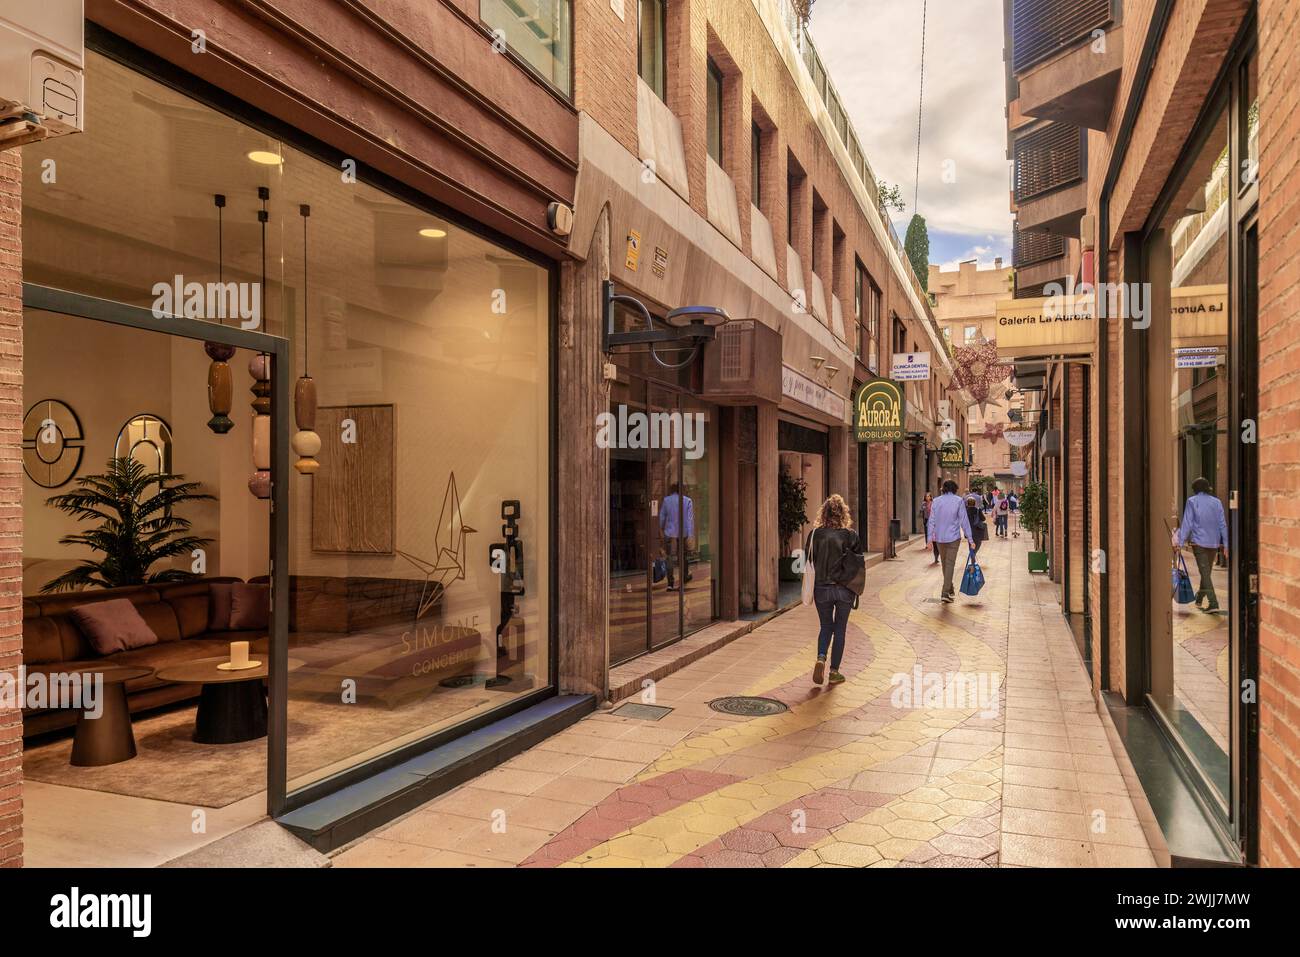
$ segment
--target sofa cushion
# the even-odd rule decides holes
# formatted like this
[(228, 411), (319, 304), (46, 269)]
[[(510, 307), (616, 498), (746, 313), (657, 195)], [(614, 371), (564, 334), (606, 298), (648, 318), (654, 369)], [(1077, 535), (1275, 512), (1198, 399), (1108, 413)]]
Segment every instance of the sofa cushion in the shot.
[(159, 638), (129, 599), (118, 598), (85, 604), (70, 610), (68, 614), (86, 637), (96, 652), (101, 655), (108, 655), (127, 650), (140, 648), (158, 643)]
[(223, 583), (210, 584), (209, 613), (207, 631), (226, 631), (230, 629), (230, 620), (233, 583)]
[(266, 629), (269, 624), (270, 602), (270, 591), (268, 585), (245, 583), (236, 583), (231, 586), (231, 608), (229, 628), (233, 631)]

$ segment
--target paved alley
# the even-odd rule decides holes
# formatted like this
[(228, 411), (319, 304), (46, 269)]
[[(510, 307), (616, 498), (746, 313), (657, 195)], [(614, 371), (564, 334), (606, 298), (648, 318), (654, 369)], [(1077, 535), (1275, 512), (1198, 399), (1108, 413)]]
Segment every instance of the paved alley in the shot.
[[(816, 624), (814, 609), (799, 607), (653, 686), (653, 703), (672, 710), (657, 721), (598, 713), (341, 852), (334, 866), (675, 866), (797, 867), (820, 866), (1151, 866), (1155, 863), (1093, 704), (1085, 674), (1046, 577), (1027, 573), (1024, 540), (992, 540), (982, 550), (988, 583), (980, 596), (946, 607), (937, 602), (939, 571), (915, 546), (870, 572), (867, 594), (851, 620), (843, 684), (832, 689), (812, 685)], [(714, 712), (708, 702), (724, 695), (757, 695), (782, 701), (788, 712), (748, 719)], [(992, 702), (959, 698), (987, 674), (1001, 687)]]

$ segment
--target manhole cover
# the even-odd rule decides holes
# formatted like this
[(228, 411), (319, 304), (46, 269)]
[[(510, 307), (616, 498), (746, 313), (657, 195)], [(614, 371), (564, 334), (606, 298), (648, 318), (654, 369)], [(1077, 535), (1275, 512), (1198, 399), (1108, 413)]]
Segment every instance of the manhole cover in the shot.
[(612, 711), (611, 714), (629, 718), (636, 718), (648, 720), (659, 720), (674, 710), (668, 707), (635, 703), (628, 703)]
[(785, 712), (789, 709), (781, 701), (769, 698), (745, 696), (730, 696), (709, 701), (709, 708), (722, 713), (750, 717), (768, 716)]

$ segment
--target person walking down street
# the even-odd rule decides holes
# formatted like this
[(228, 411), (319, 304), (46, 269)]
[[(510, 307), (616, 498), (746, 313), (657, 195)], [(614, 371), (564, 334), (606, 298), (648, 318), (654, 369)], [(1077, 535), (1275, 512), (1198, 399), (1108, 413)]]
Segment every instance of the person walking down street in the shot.
[[(920, 510), (923, 526), (928, 529), (930, 514), (934, 496), (927, 490)], [(938, 547), (937, 543), (932, 543), (933, 560), (932, 564), (938, 564), (940, 560)]]
[(852, 517), (846, 502), (839, 494), (833, 494), (822, 504), (805, 546), (805, 554), (811, 558), (815, 572), (813, 597), (820, 621), (816, 662), (813, 674), (813, 682), (820, 685), (825, 677), (828, 651), (830, 656), (829, 684), (842, 683), (845, 679), (839, 670), (844, 652), (848, 617), (857, 597), (854, 591), (833, 579), (832, 574), (844, 552), (864, 553), (858, 535), (852, 527)]
[(666, 553), (667, 565), (668, 592), (677, 590), (675, 575), (679, 562), (683, 564), (682, 587), (691, 580), (690, 564), (687, 557), (689, 541), (694, 535), (694, 507), (692, 497), (682, 494), (678, 483), (672, 483), (668, 493), (660, 503), (659, 516), (660, 531)]
[(1176, 537), (1176, 546), (1183, 549), (1190, 540), (1200, 580), (1195, 603), (1199, 609), (1203, 598), (1207, 603), (1201, 610), (1207, 613), (1214, 613), (1220, 608), (1212, 578), (1212, 572), (1221, 547), (1226, 560), (1228, 552), (1228, 535), (1224, 508), (1220, 499), (1212, 494), (1209, 480), (1199, 476), (1192, 484), (1193, 494), (1188, 498)]
[(1006, 538), (1007, 536), (1010, 510), (1009, 501), (1009, 496), (1000, 494), (995, 501), (994, 510), (995, 528), (999, 537)]
[(927, 533), (928, 539), (938, 545), (943, 568), (943, 580), (941, 599), (946, 603), (951, 603), (956, 599), (953, 579), (957, 554), (963, 534), (974, 546), (975, 538), (967, 512), (966, 503), (957, 493), (957, 483), (949, 479), (943, 483), (943, 493), (933, 501)]
[(965, 504), (968, 521), (973, 534), (969, 539), (972, 550), (977, 554), (981, 545), (988, 537), (988, 531), (987, 520), (981, 511), (978, 497), (973, 494), (967, 497)]

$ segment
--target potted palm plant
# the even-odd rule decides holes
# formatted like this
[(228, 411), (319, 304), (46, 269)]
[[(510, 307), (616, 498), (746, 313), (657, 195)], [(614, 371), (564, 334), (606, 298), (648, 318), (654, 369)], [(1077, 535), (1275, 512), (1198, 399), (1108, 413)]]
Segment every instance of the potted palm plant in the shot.
[(199, 577), (194, 571), (172, 568), (150, 571), (159, 561), (190, 556), (194, 550), (209, 544), (211, 540), (190, 534), (191, 522), (175, 512), (180, 505), (216, 498), (198, 491), (199, 483), (182, 481), (185, 476), (151, 471), (132, 457), (109, 459), (105, 473), (79, 477), (77, 490), (48, 498), (47, 504), (82, 521), (98, 523), (91, 530), (63, 536), (59, 544), (87, 546), (100, 557), (88, 560), (45, 584), (40, 591), (47, 593), (90, 587), (106, 588), (183, 580)]
[[(1041, 549), (1043, 545), (1042, 538), (1048, 527), (1048, 491), (1044, 482), (1030, 482), (1025, 486), (1024, 493), (1019, 500), (1020, 526), (1034, 537), (1034, 549)], [(1043, 550), (1031, 550), (1028, 554), (1028, 570), (1046, 572), (1048, 568), (1048, 553)]]
[(780, 560), (780, 579), (787, 581), (797, 581), (802, 577), (793, 570), (794, 558), (790, 555), (789, 540), (798, 533), (806, 521), (807, 500), (806, 495), (806, 481), (793, 476), (786, 467), (782, 465), (779, 475), (778, 501), (779, 505), (778, 527), (781, 540), (782, 556)]

